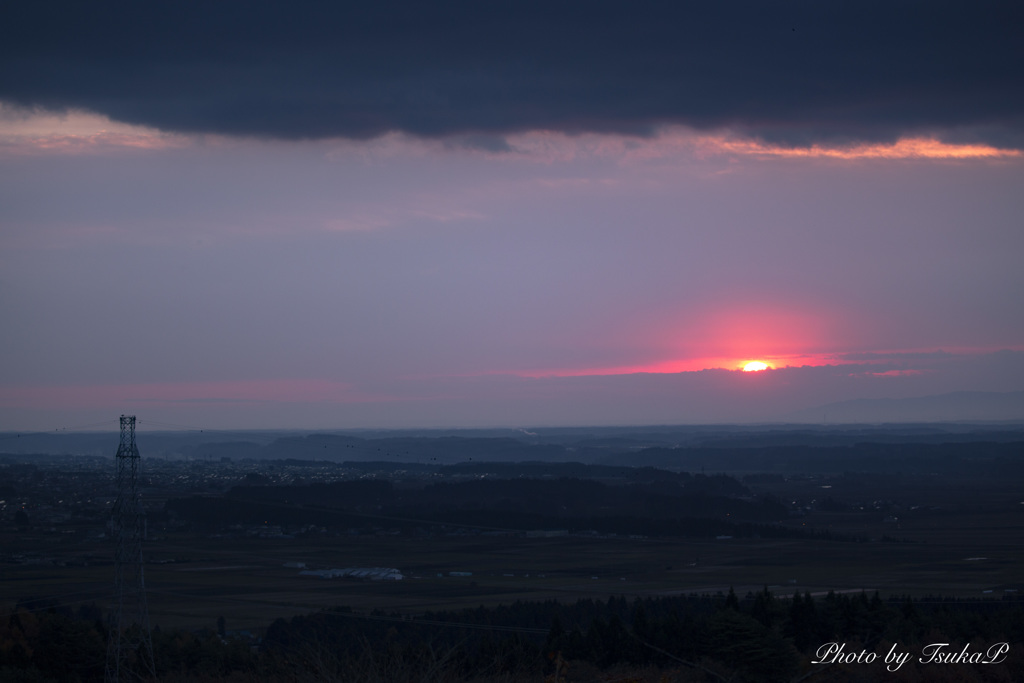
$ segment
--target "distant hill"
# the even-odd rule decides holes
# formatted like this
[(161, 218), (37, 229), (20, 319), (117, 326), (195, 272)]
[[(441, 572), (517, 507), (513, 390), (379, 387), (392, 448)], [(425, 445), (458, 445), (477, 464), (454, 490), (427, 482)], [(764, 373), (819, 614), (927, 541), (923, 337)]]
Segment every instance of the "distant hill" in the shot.
[(1024, 392), (964, 392), (897, 399), (859, 399), (837, 402), (788, 414), (779, 418), (788, 422), (834, 423), (890, 423), (954, 421), (1024, 421)]

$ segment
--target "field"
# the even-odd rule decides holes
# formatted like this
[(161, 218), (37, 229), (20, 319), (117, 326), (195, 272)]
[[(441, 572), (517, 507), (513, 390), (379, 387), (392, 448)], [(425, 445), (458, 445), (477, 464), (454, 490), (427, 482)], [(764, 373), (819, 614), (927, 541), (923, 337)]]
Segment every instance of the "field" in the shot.
[[(262, 629), (274, 619), (345, 604), (360, 612), (375, 610), (408, 614), (527, 600), (605, 599), (610, 595), (640, 596), (727, 591), (732, 586), (740, 596), (767, 586), (775, 593), (877, 590), (883, 595), (953, 595), (964, 598), (1001, 597), (1005, 591), (1024, 590), (1024, 546), (1024, 509), (1012, 487), (986, 487), (985, 498), (969, 488), (943, 494), (945, 502), (966, 501), (971, 504), (902, 513), (896, 524), (867, 513), (813, 512), (788, 524), (866, 536), (865, 542), (786, 539), (684, 539), (459, 535), (414, 538), (392, 535), (279, 539), (209, 537), (192, 534), (170, 534), (144, 543), (146, 585), (152, 623), (163, 627), (212, 628), (222, 616), (230, 629)], [(47, 563), (0, 565), (0, 604), (33, 598), (71, 605), (92, 602), (104, 606), (113, 587), (112, 542), (41, 531), (6, 532), (1, 540), (6, 553), (30, 551), (47, 555)], [(397, 582), (304, 577), (285, 563), (302, 562), (309, 567), (396, 567), (406, 578)], [(449, 576), (450, 572), (472, 572), (472, 576)], [(789, 482), (786, 493), (802, 494)], [(822, 485), (806, 481), (808, 489)]]

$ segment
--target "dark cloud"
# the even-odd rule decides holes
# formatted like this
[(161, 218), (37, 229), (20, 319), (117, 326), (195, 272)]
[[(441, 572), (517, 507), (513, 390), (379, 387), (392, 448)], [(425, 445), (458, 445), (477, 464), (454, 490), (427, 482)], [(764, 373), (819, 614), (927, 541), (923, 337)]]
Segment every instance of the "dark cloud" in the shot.
[(931, 133), (958, 140), (983, 140), (1006, 146), (1024, 146), (1024, 4), (1017, 2), (822, 2), (559, 2), (555, 0), (428, 2), (349, 2), (301, 0), (290, 2), (151, 0), (147, 2), (93, 3), (39, 0), (6, 7), (0, 33), (0, 100), (52, 109), (87, 108), (121, 120), (170, 130), (288, 138), (371, 137), (396, 129), (420, 136), (497, 135), (528, 129), (645, 133), (667, 123), (734, 130), (782, 142), (890, 140), (907, 133)]

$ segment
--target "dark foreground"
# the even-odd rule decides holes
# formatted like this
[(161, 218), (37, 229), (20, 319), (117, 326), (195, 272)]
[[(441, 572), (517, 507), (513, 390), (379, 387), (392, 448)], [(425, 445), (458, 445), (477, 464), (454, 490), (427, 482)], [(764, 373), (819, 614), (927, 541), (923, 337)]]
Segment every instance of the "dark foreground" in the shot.
[[(282, 439), (259, 447), (274, 458), (159, 459), (145, 464), (143, 494), (149, 532), (143, 551), (156, 666), (160, 680), (381, 681), (568, 681), (1023, 680), (1024, 500), (1024, 438), (1019, 434), (889, 434), (879, 443), (858, 443), (854, 434), (727, 435), (727, 442), (677, 447), (616, 439), (534, 444), (504, 438), (364, 440), (328, 436)], [(102, 679), (113, 572), (111, 541), (105, 537), (112, 483), (110, 458), (0, 456), (4, 484), (0, 485), (0, 681), (86, 681)], [(344, 568), (384, 568), (401, 574), (401, 580), (327, 579), (301, 573)], [(256, 445), (232, 442), (213, 451), (252, 455)], [(383, 448), (374, 460), (344, 460), (358, 448), (360, 458)]]

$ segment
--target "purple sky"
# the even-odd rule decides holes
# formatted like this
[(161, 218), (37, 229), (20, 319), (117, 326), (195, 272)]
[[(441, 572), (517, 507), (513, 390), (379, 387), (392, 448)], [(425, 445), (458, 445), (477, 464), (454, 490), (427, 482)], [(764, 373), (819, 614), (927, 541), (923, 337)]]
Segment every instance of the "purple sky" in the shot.
[[(106, 80), (30, 92), (31, 49), (5, 48), (0, 68), (0, 386), (0, 431), (46, 429), (90, 423), (128, 412), (157, 421), (209, 428), (266, 427), (323, 428), (777, 421), (826, 403), (857, 398), (899, 398), (962, 391), (1024, 391), (1024, 159), (1019, 146), (1019, 110), (997, 98), (979, 113), (932, 100), (928, 73), (908, 102), (936, 115), (917, 114), (910, 105), (867, 114), (844, 100), (845, 116), (813, 114), (814, 100), (784, 111), (747, 85), (762, 116), (743, 121), (730, 95), (715, 112), (691, 111), (674, 99), (653, 113), (594, 106), (592, 121), (555, 98), (509, 108), (508, 121), (489, 103), (494, 79), (508, 78), (510, 93), (552, 75), (601, 68), (558, 61), (550, 72), (503, 70), (500, 54), (480, 67), (494, 72), (469, 102), (393, 111), (368, 99), (363, 128), (331, 123), (306, 92), (293, 93), (271, 79), (238, 97), (258, 109), (265, 90), (293, 106), (285, 116), (209, 115), (219, 85), (197, 92), (115, 99), (101, 85), (126, 77), (111, 66)], [(405, 83), (386, 61), (381, 82), (419, 102), (434, 102), (449, 81)], [(759, 373), (737, 372), (747, 360), (766, 360), (774, 369)], [(973, 75), (952, 73), (953, 91)], [(164, 67), (143, 65), (158, 82)]]

